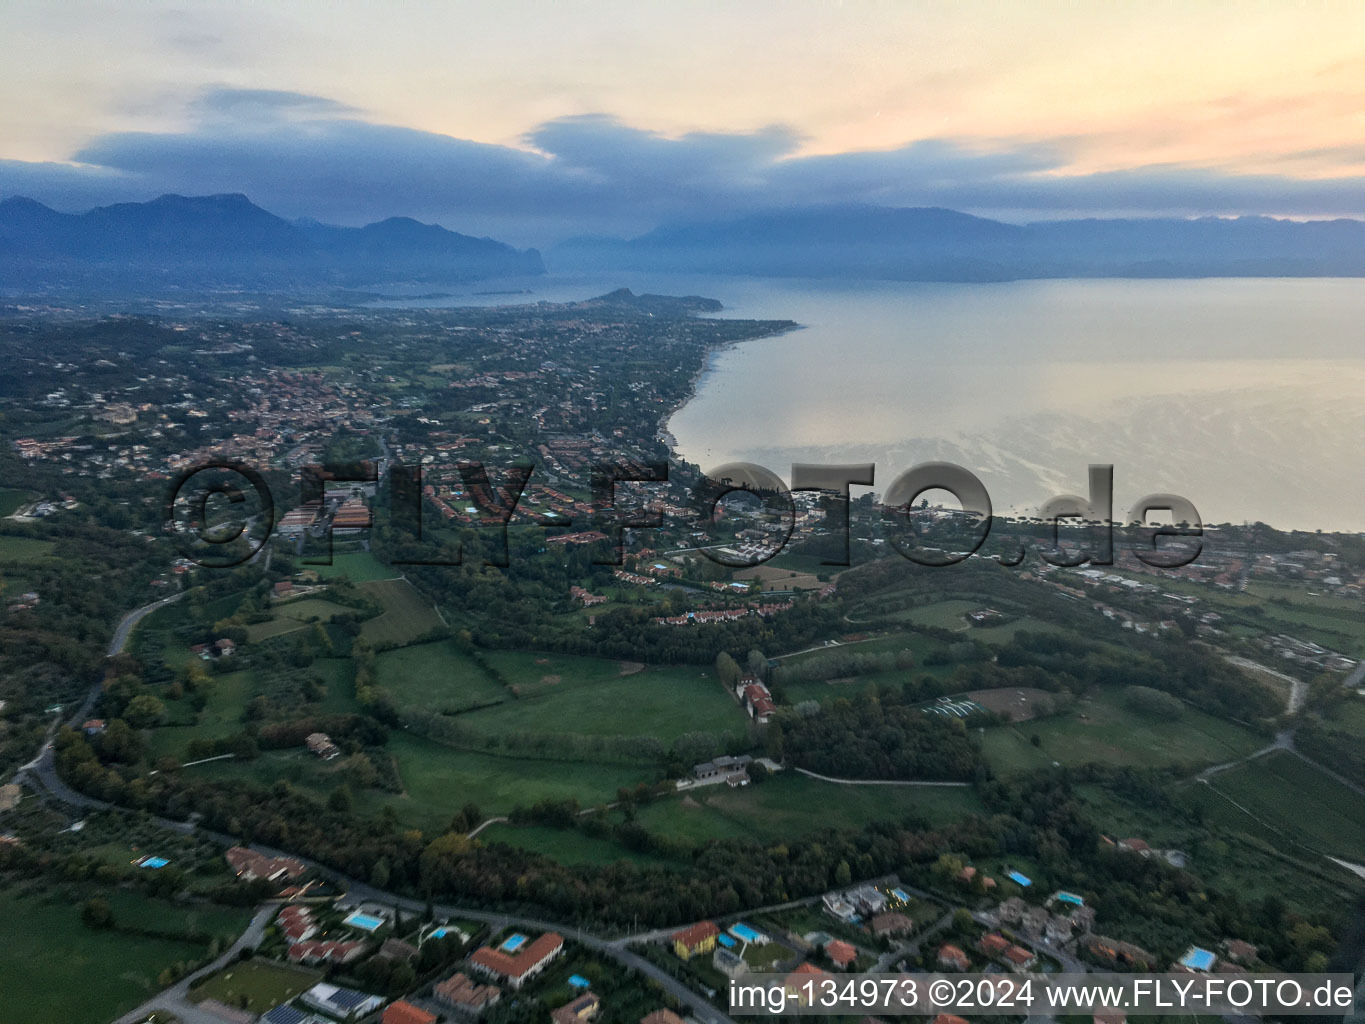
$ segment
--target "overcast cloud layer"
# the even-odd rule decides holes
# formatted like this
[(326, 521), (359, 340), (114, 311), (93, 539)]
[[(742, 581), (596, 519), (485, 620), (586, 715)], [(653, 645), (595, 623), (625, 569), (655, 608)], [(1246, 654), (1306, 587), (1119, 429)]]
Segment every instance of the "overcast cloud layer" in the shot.
[(672, 138), (601, 114), (546, 121), (526, 134), (521, 147), (483, 143), (367, 120), (361, 112), (331, 99), (286, 91), (215, 88), (190, 102), (187, 128), (171, 132), (115, 132), (96, 137), (64, 163), (0, 160), (0, 196), (25, 195), (70, 212), (113, 201), (144, 200), (166, 192), (189, 194), (240, 192), (279, 215), (354, 225), (400, 214), (525, 245), (544, 245), (579, 234), (636, 235), (662, 223), (720, 218), (760, 209), (839, 203), (943, 206), (1017, 221), (1075, 216), (1249, 214), (1351, 217), (1365, 212), (1365, 177), (1308, 179), (1270, 174), (1246, 175), (1171, 165), (1085, 175), (1067, 173), (1076, 139), (979, 141), (923, 138), (889, 150), (798, 157), (800, 134), (780, 124), (748, 133), (695, 133)]

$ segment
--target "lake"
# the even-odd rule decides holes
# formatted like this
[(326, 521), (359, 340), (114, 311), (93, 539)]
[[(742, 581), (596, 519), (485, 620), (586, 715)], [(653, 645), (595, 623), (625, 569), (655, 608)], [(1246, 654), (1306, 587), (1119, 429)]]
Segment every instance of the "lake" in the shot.
[(732, 461), (758, 462), (789, 478), (792, 462), (876, 462), (878, 491), (918, 461), (947, 460), (970, 468), (988, 488), (998, 512), (1027, 512), (1054, 493), (1084, 493), (1088, 462), (1114, 464), (1116, 513), (1147, 492), (1175, 492), (1192, 500), (1206, 523), (1260, 520), (1285, 529), (1365, 530), (1365, 475), (1357, 470), (1365, 424), (1365, 282), (1353, 279), (1083, 280), (958, 284), (619, 275), (531, 280), (531, 296), (454, 297), (449, 305), (579, 299), (624, 285), (638, 291), (710, 295), (726, 304), (725, 316), (793, 319), (802, 330), (732, 346), (713, 355), (692, 399), (668, 422), (681, 456), (707, 469)]

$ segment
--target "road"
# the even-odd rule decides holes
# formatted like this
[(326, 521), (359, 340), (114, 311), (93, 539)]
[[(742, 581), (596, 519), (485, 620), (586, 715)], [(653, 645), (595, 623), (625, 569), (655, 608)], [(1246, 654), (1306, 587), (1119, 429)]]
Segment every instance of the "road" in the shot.
[(825, 776), (802, 768), (792, 768), (796, 772), (823, 781), (837, 784), (863, 786), (867, 785), (878, 786), (908, 786), (931, 787), (968, 787), (970, 783), (957, 781), (903, 780), (885, 780), (881, 779), (867, 780), (856, 780)]
[[(182, 598), (187, 591), (181, 592), (140, 607), (126, 614), (116, 626), (106, 652), (109, 658), (121, 653), (134, 627), (149, 614)], [(28, 772), (38, 769), (46, 757), (49, 761), (56, 730), (61, 723), (58, 719), (49, 729), (42, 746), (33, 759), (20, 767), (12, 781), (22, 784)], [(74, 727), (88, 719), (102, 690), (102, 680), (92, 685), (81, 704), (65, 722)]]

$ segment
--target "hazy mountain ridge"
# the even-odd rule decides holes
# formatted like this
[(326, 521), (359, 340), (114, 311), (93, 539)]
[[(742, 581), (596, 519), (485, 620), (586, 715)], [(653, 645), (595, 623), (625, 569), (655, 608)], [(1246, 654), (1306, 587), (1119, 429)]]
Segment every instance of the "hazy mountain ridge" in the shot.
[(177, 286), (301, 286), (396, 281), (459, 281), (545, 272), (537, 250), (520, 251), (493, 239), (477, 238), (399, 216), (358, 228), (288, 221), (260, 208), (240, 193), (197, 197), (166, 195), (145, 203), (121, 203), (78, 214), (62, 214), (28, 198), (16, 197), (0, 202), (0, 262), (6, 288), (72, 285), (118, 287)]
[(1081, 277), (1365, 276), (1365, 223), (1349, 219), (1297, 222), (1265, 217), (1174, 219), (1096, 219), (1052, 221), (1015, 225), (945, 209), (839, 206), (762, 213), (726, 220), (667, 225), (631, 240), (592, 238), (570, 239), (550, 251), (555, 269), (717, 273), (764, 276), (856, 277), (908, 280), (973, 281)]

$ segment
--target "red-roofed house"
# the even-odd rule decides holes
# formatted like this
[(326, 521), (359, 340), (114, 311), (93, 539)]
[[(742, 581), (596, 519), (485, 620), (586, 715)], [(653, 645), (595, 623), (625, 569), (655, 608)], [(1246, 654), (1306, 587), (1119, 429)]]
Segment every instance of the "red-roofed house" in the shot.
[(942, 968), (965, 972), (970, 968), (970, 961), (965, 952), (957, 946), (950, 944), (945, 944), (938, 950), (937, 963)]
[(672, 934), (672, 939), (675, 953), (680, 959), (687, 960), (693, 956), (708, 953), (714, 949), (720, 932), (717, 926), (711, 921), (703, 921)]
[(851, 944), (843, 940), (835, 939), (827, 943), (824, 948), (825, 953), (835, 965), (842, 969), (846, 969), (857, 957), (857, 949)]
[(537, 974), (562, 951), (564, 942), (563, 937), (550, 931), (523, 945), (514, 954), (487, 946), (478, 949), (468, 958), (471, 966), (517, 989), (527, 980)]
[(437, 1016), (419, 1008), (403, 1000), (399, 1000), (387, 1007), (382, 1017), (382, 1024), (434, 1024), (438, 1020)]

